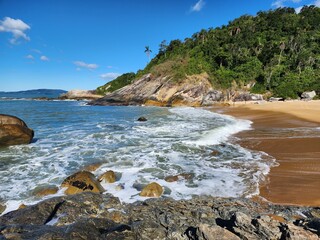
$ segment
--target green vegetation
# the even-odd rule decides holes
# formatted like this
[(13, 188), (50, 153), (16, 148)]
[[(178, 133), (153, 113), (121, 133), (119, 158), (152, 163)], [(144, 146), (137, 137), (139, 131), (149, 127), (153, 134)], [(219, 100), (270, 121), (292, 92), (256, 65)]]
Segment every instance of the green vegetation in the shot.
[[(258, 12), (256, 16), (245, 15), (232, 21), (226, 26), (201, 31), (184, 40), (174, 40), (169, 43), (162, 41), (159, 47), (159, 53), (149, 63), (144, 70), (140, 70), (135, 77), (140, 77), (144, 74), (151, 73), (156, 76), (171, 75), (174, 81), (180, 81), (187, 75), (207, 73), (214, 88), (219, 89), (237, 88), (241, 89), (249, 84), (254, 85), (251, 89), (252, 92), (261, 93), (269, 92), (275, 96), (287, 98), (297, 98), (303, 91), (316, 90), (319, 95), (320, 88), (320, 8), (313, 6), (304, 6), (298, 15), (293, 8), (281, 8), (264, 12)], [(122, 76), (112, 82), (121, 82), (119, 86), (132, 81), (124, 81)]]
[(112, 81), (109, 82), (104, 85), (97, 88), (96, 91), (97, 94), (104, 95), (108, 92), (112, 92), (121, 88), (131, 83), (135, 77), (136, 75), (135, 73), (131, 72), (132, 73), (127, 73), (120, 76)]

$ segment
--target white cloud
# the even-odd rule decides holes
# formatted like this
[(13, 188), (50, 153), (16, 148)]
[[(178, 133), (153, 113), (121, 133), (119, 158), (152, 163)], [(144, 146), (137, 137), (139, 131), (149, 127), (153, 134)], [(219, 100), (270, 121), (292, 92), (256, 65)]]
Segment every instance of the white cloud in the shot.
[(36, 49), (31, 49), (31, 51), (37, 53), (37, 54), (41, 54), (42, 52), (40, 50)]
[(320, 0), (316, 0), (318, 1), (315, 1), (313, 5), (314, 5), (320, 8)]
[(45, 61), (49, 61), (49, 58), (43, 55), (43, 56), (40, 57), (40, 60)]
[(199, 0), (196, 4), (191, 7), (191, 11), (194, 12), (194, 11), (198, 12), (201, 11), (205, 4), (205, 1), (203, 0)]
[(12, 33), (13, 37), (9, 40), (11, 44), (16, 44), (19, 38), (22, 38), (26, 40), (26, 41), (30, 41), (30, 39), (25, 33), (25, 31), (31, 29), (31, 27), (19, 19), (13, 19), (9, 17), (5, 17), (1, 22), (0, 20), (0, 32), (7, 32)]
[(98, 68), (98, 65), (96, 64), (88, 64), (82, 61), (75, 61), (74, 64), (79, 68), (85, 68), (91, 70)]
[(25, 58), (33, 60), (34, 59), (33, 55), (30, 54), (25, 57)]
[(121, 73), (109, 72), (110, 73), (101, 74), (100, 77), (106, 80), (112, 80), (122, 75)]

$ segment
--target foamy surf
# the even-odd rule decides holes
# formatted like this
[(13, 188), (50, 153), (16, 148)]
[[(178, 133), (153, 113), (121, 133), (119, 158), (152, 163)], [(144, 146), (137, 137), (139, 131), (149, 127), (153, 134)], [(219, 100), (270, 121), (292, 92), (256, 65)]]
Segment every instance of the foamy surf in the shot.
[[(114, 170), (121, 178), (114, 184), (103, 184), (106, 190), (125, 202), (132, 202), (146, 199), (138, 196), (143, 185), (155, 181), (165, 187), (164, 195), (177, 199), (185, 199), (190, 198), (194, 195), (209, 195), (227, 197), (250, 196), (258, 193), (259, 182), (263, 180), (273, 162), (270, 157), (262, 153), (247, 150), (231, 142), (232, 135), (236, 133), (250, 128), (251, 122), (234, 118), (198, 108), (172, 108), (140, 107), (89, 107), (80, 102), (43, 102), (29, 101), (27, 110), (21, 101), (0, 105), (8, 107), (2, 112), (14, 115), (18, 115), (23, 119), (35, 130), (37, 141), (29, 145), (16, 146), (1, 150), (0, 161), (0, 181), (3, 183), (0, 188), (0, 197), (8, 207), (6, 212), (14, 209), (22, 203), (31, 204), (44, 199), (33, 196), (33, 190), (40, 185), (52, 185), (59, 186), (66, 177), (88, 165), (99, 162), (103, 165), (93, 173), (97, 176), (108, 170)], [(193, 175), (191, 179), (181, 179), (176, 182), (170, 183), (163, 180), (168, 176), (176, 175), (186, 173)], [(135, 121), (142, 115), (147, 118), (148, 122), (141, 122)], [(55, 196), (62, 195), (64, 191), (60, 190)], [(33, 115), (28, 114), (33, 111)]]

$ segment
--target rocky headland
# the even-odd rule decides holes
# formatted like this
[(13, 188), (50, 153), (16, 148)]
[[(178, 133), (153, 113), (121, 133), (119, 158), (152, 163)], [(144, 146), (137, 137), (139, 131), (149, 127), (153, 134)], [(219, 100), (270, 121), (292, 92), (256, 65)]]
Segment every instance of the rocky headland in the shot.
[(60, 95), (59, 99), (62, 100), (91, 100), (98, 99), (102, 97), (101, 95), (95, 93), (95, 91), (91, 90), (71, 90), (69, 91), (61, 95)]
[(257, 94), (253, 94), (247, 91), (237, 91), (225, 90), (227, 91), (214, 90), (209, 80), (209, 76), (205, 73), (203, 74), (187, 76), (182, 80), (177, 82), (168, 76), (160, 76), (156, 77), (151, 74), (147, 74), (128, 85), (121, 88), (111, 93), (107, 93), (104, 97), (91, 102), (90, 105), (143, 105), (166, 106), (194, 106), (194, 107), (211, 105), (215, 103), (227, 101), (240, 101), (263, 100), (262, 95)]

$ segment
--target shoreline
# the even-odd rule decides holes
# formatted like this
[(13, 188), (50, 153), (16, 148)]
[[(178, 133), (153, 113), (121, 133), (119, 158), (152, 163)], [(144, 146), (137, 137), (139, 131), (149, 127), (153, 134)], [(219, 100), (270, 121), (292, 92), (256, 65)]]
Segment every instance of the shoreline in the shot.
[(233, 106), (225, 108), (217, 107), (212, 108), (213, 111), (217, 110), (221, 113), (252, 121), (252, 130), (243, 131), (235, 135), (240, 140), (236, 141), (242, 146), (253, 150), (265, 152), (276, 159), (276, 161), (279, 165), (271, 168), (267, 176), (267, 181), (260, 186), (260, 196), (268, 201), (277, 204), (308, 206), (320, 206), (320, 192), (316, 190), (320, 188), (320, 131), (312, 131), (320, 128), (320, 101), (291, 101), (289, 102), (265, 102), (261, 104), (246, 103), (240, 104), (238, 103)]

